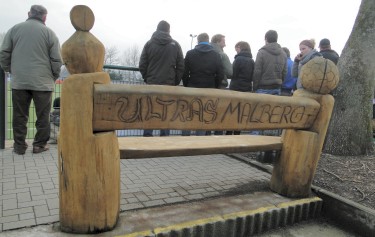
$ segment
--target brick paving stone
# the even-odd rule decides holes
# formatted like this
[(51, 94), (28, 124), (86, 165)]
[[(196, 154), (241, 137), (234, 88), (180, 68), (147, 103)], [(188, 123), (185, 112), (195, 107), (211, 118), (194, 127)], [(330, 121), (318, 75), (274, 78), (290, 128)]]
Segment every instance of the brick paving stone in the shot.
[(167, 203), (163, 200), (152, 200), (150, 201), (143, 202), (143, 205), (146, 207), (150, 207), (154, 206), (163, 205)]
[(45, 224), (57, 222), (59, 221), (59, 215), (51, 215), (49, 216), (42, 217), (38, 217), (37, 216), (36, 221), (38, 225), (43, 224)]
[(18, 203), (18, 207), (30, 207), (35, 206), (42, 205), (46, 204), (46, 200), (38, 200), (34, 201), (26, 202), (22, 203)]
[(40, 183), (38, 183), (39, 185), (39, 187), (31, 187), (30, 190), (32, 197), (42, 195), (44, 194), (43, 190)]
[(31, 197), (30, 192), (26, 192), (22, 193), (17, 193), (17, 198), (18, 202), (26, 202), (31, 201)]
[(186, 201), (186, 199), (182, 197), (170, 197), (172, 198), (168, 198), (164, 199), (165, 202), (169, 204), (172, 203), (180, 202), (185, 201)]
[(2, 200), (3, 211), (5, 210), (9, 210), (16, 209), (17, 207), (17, 199), (4, 199), (6, 200)]
[(7, 230), (14, 229), (18, 228), (31, 226), (36, 225), (36, 223), (35, 219), (30, 219), (26, 220), (13, 222), (3, 223), (3, 230)]
[(3, 223), (15, 222), (19, 220), (19, 216), (17, 215), (13, 215), (11, 216), (5, 216), (0, 218), (0, 223), (2, 223), (5, 224)]
[(24, 213), (19, 215), (19, 218), (22, 222), (22, 220), (35, 219), (35, 215), (34, 212), (30, 212), (28, 213)]
[(21, 214), (33, 212), (33, 208), (31, 207), (27, 207), (23, 208), (16, 208), (7, 210), (3, 210), (3, 216), (11, 216)]
[(48, 216), (50, 215), (49, 210), (47, 205), (41, 205), (37, 206), (34, 206), (34, 210), (36, 218), (37, 217), (41, 217)]
[[(132, 160), (120, 160), (121, 174), (120, 179), (121, 193), (120, 207), (122, 211), (188, 201), (217, 196), (224, 192), (228, 192), (248, 183), (256, 181), (269, 180), (269, 175), (244, 163), (224, 155), (217, 155), (213, 156), (179, 157)], [(58, 191), (58, 159), (56, 146), (51, 146), (51, 151), (32, 155), (30, 147), (25, 156), (17, 156), (7, 149), (0, 152), (0, 208), (0, 231), (31, 225), (42, 224), (58, 221), (59, 212)], [(9, 216), (4, 217), (4, 213)]]
[(49, 209), (54, 209), (59, 208), (59, 199), (57, 198), (51, 198), (47, 199), (47, 204)]

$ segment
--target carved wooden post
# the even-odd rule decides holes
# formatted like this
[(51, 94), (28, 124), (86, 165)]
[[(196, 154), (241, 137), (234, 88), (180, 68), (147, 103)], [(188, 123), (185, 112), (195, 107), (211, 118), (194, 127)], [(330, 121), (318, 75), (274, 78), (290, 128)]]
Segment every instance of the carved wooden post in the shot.
[(312, 126), (307, 130), (296, 130), (290, 129), (284, 130), (283, 137), (283, 145), (280, 158), (275, 162), (271, 182), (271, 189), (280, 194), (290, 197), (305, 197), (309, 195), (311, 190), (311, 184), (313, 180), (318, 162), (320, 158), (321, 152), (334, 105), (334, 98), (330, 95), (326, 95), (337, 86), (338, 80), (338, 70), (334, 63), (329, 60), (321, 58), (314, 58), (302, 68), (302, 84), (306, 90), (298, 90), (294, 93), (293, 97), (308, 97), (314, 99), (320, 103), (320, 108), (319, 113)]
[(93, 98), (94, 84), (110, 84), (110, 79), (107, 73), (101, 72), (104, 60), (104, 45), (89, 32), (94, 23), (94, 15), (89, 7), (80, 5), (74, 7), (71, 11), (71, 22), (77, 31), (62, 47), (62, 55), (67, 68), (71, 75), (63, 82), (61, 97), (61, 126), (58, 144), (59, 168), (60, 223), (61, 230), (66, 232), (79, 233), (95, 233), (113, 229), (118, 219), (120, 206), (120, 174), (118, 140), (114, 131), (107, 132), (93, 133)]

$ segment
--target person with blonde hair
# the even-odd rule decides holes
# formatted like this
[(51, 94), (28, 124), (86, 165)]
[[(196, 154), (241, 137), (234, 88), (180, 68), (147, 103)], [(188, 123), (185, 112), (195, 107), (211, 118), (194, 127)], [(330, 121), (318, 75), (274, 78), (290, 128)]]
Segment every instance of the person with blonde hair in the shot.
[(318, 52), (315, 48), (315, 40), (311, 39), (312, 40), (305, 40), (301, 41), (299, 45), (300, 53), (295, 57), (292, 72), (292, 76), (294, 77), (298, 77), (297, 82), (297, 86), (296, 84), (297, 89), (301, 89), (303, 88), (301, 83), (300, 76), (300, 71), (303, 65), (304, 65), (312, 59), (316, 57), (322, 57), (322, 54)]

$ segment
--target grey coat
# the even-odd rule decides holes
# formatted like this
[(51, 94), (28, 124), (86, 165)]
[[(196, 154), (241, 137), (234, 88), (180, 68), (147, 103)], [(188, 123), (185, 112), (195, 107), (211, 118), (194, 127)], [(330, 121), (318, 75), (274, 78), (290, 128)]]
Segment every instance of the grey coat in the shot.
[(6, 34), (2, 45), (0, 49), (0, 64), (4, 71), (11, 73), (12, 77), (11, 85), (12, 89), (43, 91), (54, 91), (54, 81), (59, 77), (62, 61), (60, 51), (60, 45), (57, 37), (54, 32), (41, 21), (30, 17), (29, 19), (12, 27)]
[(233, 74), (233, 68), (228, 56), (227, 55), (219, 45), (215, 43), (211, 43), (211, 44), (216, 52), (219, 53), (221, 60), (223, 68), (224, 74), (224, 78), (221, 83), (220, 88), (226, 88), (228, 85), (228, 80), (226, 79), (231, 79)]
[(287, 57), (281, 47), (278, 43), (268, 43), (259, 50), (256, 58), (253, 79), (253, 90), (262, 89), (280, 89), (283, 82), (286, 77), (287, 73)]

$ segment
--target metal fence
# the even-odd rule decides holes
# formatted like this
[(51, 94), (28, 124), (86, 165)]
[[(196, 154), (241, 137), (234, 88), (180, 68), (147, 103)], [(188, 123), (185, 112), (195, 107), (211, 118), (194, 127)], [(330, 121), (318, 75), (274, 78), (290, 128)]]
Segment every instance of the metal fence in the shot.
[[(0, 100), (4, 104), (2, 108), (0, 103), (1, 116), (3, 120), (0, 119), (1, 127), (0, 125), (1, 142), (4, 142), (5, 139), (9, 140), (13, 139), (12, 118), (12, 111), (13, 109), (11, 97), (12, 95), (12, 91), (10, 87), (10, 76), (5, 75), (4, 72), (0, 72), (0, 73), (6, 79), (0, 80), (5, 83), (2, 88), (4, 88), (5, 93), (1, 93), (5, 99)], [(104, 69), (110, 76), (112, 84), (128, 84), (132, 85), (141, 84), (145, 84), (140, 73), (138, 68), (134, 67), (119, 66), (111, 65), (104, 65)], [(35, 107), (32, 101), (30, 108), (28, 121), (27, 125), (28, 129), (27, 135), (27, 139), (33, 139), (35, 135), (36, 131), (35, 124), (36, 120)], [(117, 130), (116, 132), (117, 136), (143, 136), (143, 130), (136, 130)], [(63, 83), (65, 78), (59, 78), (56, 82), (54, 91), (53, 96), (53, 100), (61, 96), (61, 87)], [(182, 131), (178, 130), (171, 130), (170, 133), (172, 135), (180, 135)], [(159, 131), (154, 129), (154, 134), (155, 136), (159, 135)], [(0, 148), (3, 148), (2, 144), (0, 143)]]

